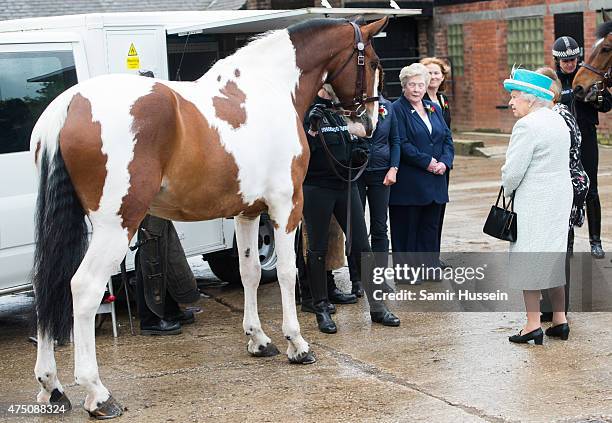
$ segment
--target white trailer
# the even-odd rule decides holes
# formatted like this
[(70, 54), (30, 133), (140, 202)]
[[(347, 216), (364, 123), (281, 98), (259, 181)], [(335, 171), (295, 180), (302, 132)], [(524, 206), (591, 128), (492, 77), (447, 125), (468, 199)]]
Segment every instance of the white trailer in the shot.
[[(29, 151), (29, 141), (32, 127), (46, 106), (60, 93), (72, 85), (98, 75), (110, 73), (135, 73), (145, 70), (152, 71), (157, 78), (192, 80), (203, 74), (214, 61), (232, 52), (253, 34), (279, 28), (313, 17), (344, 17), (359, 15), (374, 19), (384, 15), (406, 16), (419, 14), (421, 10), (369, 9), (335, 9), (314, 8), (291, 10), (261, 10), (92, 14), (0, 21), (0, 295), (30, 289), (29, 276), (32, 268), (34, 245), (34, 213), (37, 188), (33, 159)], [(216, 219), (209, 221), (189, 223), (177, 222), (176, 227), (187, 256), (204, 255), (216, 275), (231, 282), (239, 280), (233, 221), (229, 219)], [(274, 279), (276, 262), (272, 227), (268, 219), (263, 218), (260, 227), (260, 257), (262, 264), (262, 279)], [(133, 258), (130, 254), (127, 261), (128, 270), (133, 269)]]

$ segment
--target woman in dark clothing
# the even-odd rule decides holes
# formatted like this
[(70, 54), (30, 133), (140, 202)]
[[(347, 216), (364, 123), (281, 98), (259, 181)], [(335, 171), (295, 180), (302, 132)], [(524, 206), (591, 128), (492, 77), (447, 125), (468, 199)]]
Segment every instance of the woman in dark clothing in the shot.
[(580, 54), (580, 49), (577, 43), (573, 38), (565, 36), (559, 38), (554, 42), (552, 52), (556, 65), (556, 72), (562, 86), (561, 98), (560, 102), (569, 108), (574, 114), (582, 137), (581, 152), (581, 161), (590, 181), (590, 187), (586, 199), (586, 206), (591, 254), (594, 258), (602, 259), (605, 255), (601, 242), (601, 206), (599, 197), (597, 176), (598, 170), (598, 149), (597, 138), (598, 112), (607, 113), (612, 107), (612, 97), (608, 91), (604, 90), (601, 103), (591, 102), (574, 101), (572, 85), (575, 76), (578, 70), (578, 62)]
[[(451, 114), (448, 99), (442, 92), (445, 88), (445, 83), (447, 79), (449, 72), (447, 65), (441, 60), (435, 57), (428, 57), (420, 60), (420, 63), (426, 66), (429, 71), (431, 78), (425, 94), (424, 99), (432, 102), (438, 105), (442, 111), (443, 118), (448, 128), (451, 129)], [(441, 246), (441, 240), (446, 204), (441, 206), (438, 236), (438, 241)], [(449, 168), (445, 174), (447, 185), (449, 187), (450, 172)], [(448, 266), (440, 259), (440, 266), (444, 268)]]
[[(346, 166), (357, 167), (367, 163), (367, 146), (349, 133), (347, 123), (341, 115), (332, 111), (332, 94), (321, 88), (313, 104), (307, 112), (304, 127), (307, 134), (310, 151), (310, 161), (303, 187), (304, 199), (303, 213), (308, 235), (307, 267), (308, 275), (306, 281), (319, 329), (325, 333), (335, 333), (337, 328), (329, 312), (325, 259), (327, 251), (329, 226), (331, 217), (335, 216), (342, 229), (346, 234), (347, 226), (347, 183), (338, 177), (337, 172), (346, 179), (350, 174), (337, 166), (335, 172), (319, 136), (320, 132), (330, 152), (336, 160)], [(352, 240), (351, 247), (359, 263), (363, 254), (371, 253), (363, 211), (356, 185), (351, 184), (351, 220)], [(400, 320), (388, 310), (382, 301), (374, 299), (372, 284), (366, 278), (365, 290), (370, 308), (370, 315), (373, 322), (389, 326), (399, 326)]]
[[(423, 99), (430, 77), (429, 72), (425, 66), (416, 62), (400, 71), (400, 80), (404, 94), (392, 104), (396, 114), (401, 145), (400, 168), (398, 172), (397, 183), (392, 186), (389, 204), (392, 246), (393, 252), (430, 253), (427, 266), (437, 266), (440, 245), (438, 239), (441, 206), (448, 201), (448, 186), (444, 175), (452, 165), (454, 157), (454, 149), (450, 131), (444, 121), (441, 109), (433, 103)], [(414, 283), (419, 281), (408, 281)]]
[[(574, 226), (582, 227), (585, 219), (585, 212), (584, 207), (589, 187), (589, 178), (584, 168), (580, 159), (581, 139), (581, 134), (575, 118), (565, 104), (559, 103), (561, 96), (561, 85), (556, 73), (551, 68), (545, 67), (535, 71), (547, 76), (553, 80), (550, 90), (555, 94), (553, 101), (555, 104), (552, 109), (561, 115), (564, 119), (570, 132), (570, 172), (573, 190), (573, 202), (568, 227), (568, 241), (567, 250), (568, 254), (573, 254)], [(541, 314), (541, 322), (552, 321), (553, 314), (548, 293), (548, 291), (542, 291)], [(569, 306), (570, 266), (569, 256), (566, 259), (565, 312), (567, 313)]]
[[(387, 266), (387, 255), (389, 251), (388, 227), (387, 222), (390, 187), (395, 183), (400, 159), (400, 142), (397, 130), (397, 120), (393, 111), (392, 103), (379, 94), (379, 109), (378, 124), (370, 142), (370, 158), (366, 169), (362, 176), (357, 181), (362, 205), (365, 211), (366, 198), (370, 214), (370, 234), (372, 251), (378, 253), (376, 266), (381, 267)], [(356, 276), (353, 261), (353, 257), (349, 257), (349, 266), (352, 282)], [(379, 83), (378, 92), (382, 93), (383, 81), (382, 67), (379, 67)], [(383, 289), (388, 289), (385, 283)]]

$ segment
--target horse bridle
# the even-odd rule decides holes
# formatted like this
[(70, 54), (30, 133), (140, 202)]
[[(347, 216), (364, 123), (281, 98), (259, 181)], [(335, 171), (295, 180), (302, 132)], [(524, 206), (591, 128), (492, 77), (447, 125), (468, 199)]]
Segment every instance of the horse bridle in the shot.
[(597, 101), (601, 103), (603, 100), (603, 93), (605, 89), (612, 86), (612, 65), (608, 68), (607, 72), (602, 71), (588, 64), (583, 61), (578, 66), (586, 69), (594, 73), (603, 79), (596, 81), (594, 85), (596, 89), (597, 95)]
[[(339, 76), (350, 62), (353, 56), (357, 55), (357, 74), (355, 92), (352, 102), (348, 103), (333, 103), (336, 110), (346, 117), (359, 118), (366, 112), (365, 103), (378, 101), (378, 97), (368, 97), (366, 92), (365, 73), (365, 48), (371, 42), (364, 43), (362, 35), (358, 25), (353, 22), (348, 22), (353, 26), (355, 37), (355, 41), (354, 48), (351, 54), (337, 71), (326, 79), (325, 83), (330, 83)], [(354, 107), (354, 110), (346, 110)]]

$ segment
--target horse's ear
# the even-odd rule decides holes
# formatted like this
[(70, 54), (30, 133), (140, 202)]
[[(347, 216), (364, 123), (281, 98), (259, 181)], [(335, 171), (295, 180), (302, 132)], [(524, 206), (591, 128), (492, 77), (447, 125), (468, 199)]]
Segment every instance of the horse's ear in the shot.
[(605, 10), (606, 9), (602, 8), (601, 11), (603, 19), (603, 22), (608, 22), (612, 20), (608, 14)]
[(362, 27), (361, 28), (365, 38), (369, 40), (383, 30), (387, 25), (389, 20), (388, 15), (382, 18), (369, 24)]

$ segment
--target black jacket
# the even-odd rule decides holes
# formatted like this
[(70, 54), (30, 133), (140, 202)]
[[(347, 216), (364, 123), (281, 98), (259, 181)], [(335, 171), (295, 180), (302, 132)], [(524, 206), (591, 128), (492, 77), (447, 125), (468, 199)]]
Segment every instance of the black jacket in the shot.
[[(449, 104), (448, 99), (442, 92), (437, 92), (437, 98), (438, 102), (442, 111), (443, 118), (449, 129), (451, 128), (451, 116)], [(431, 99), (426, 91), (423, 99), (426, 100), (431, 101)]]
[[(304, 184), (334, 189), (342, 190), (347, 188), (347, 183), (339, 178), (332, 168), (318, 134), (313, 136), (309, 132), (310, 128), (309, 115), (311, 110), (315, 107), (321, 107), (325, 108), (319, 130), (323, 136), (330, 151), (337, 160), (344, 165), (349, 165), (351, 155), (354, 149), (359, 148), (367, 149), (367, 143), (349, 134), (347, 124), (344, 117), (330, 110), (332, 105), (331, 101), (317, 97), (306, 113), (304, 121), (304, 128), (306, 132), (310, 150), (310, 160)], [(336, 165), (336, 171), (345, 178), (349, 175), (346, 170)], [(351, 177), (355, 176), (356, 172), (352, 172)]]

